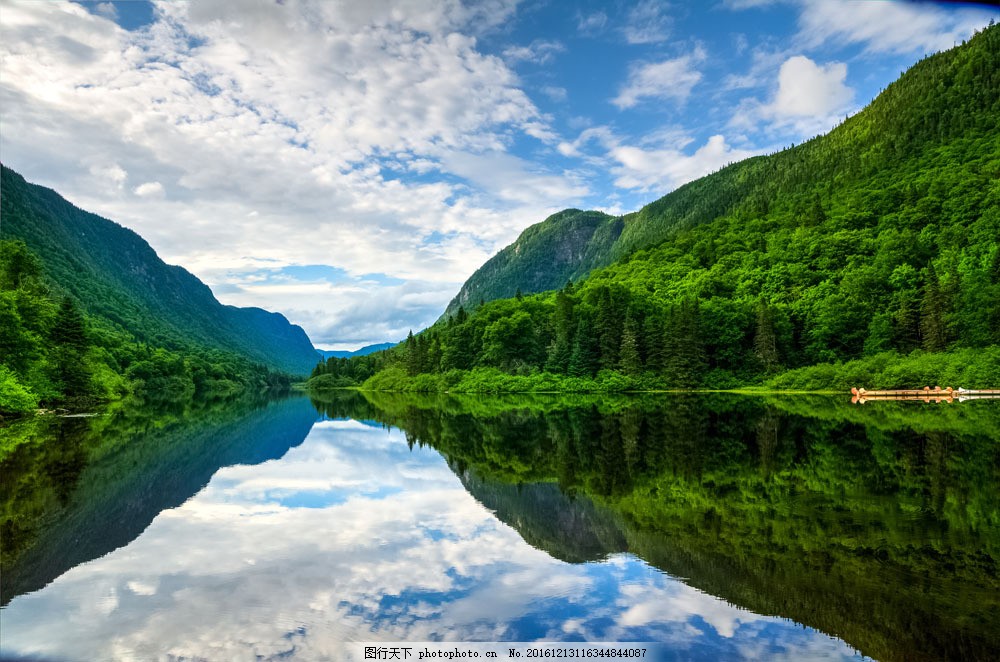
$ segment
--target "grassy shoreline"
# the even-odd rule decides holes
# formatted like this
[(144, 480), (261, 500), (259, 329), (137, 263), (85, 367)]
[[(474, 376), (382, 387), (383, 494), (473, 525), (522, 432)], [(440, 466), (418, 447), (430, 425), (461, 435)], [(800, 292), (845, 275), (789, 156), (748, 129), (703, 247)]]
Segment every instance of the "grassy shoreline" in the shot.
[(621, 393), (725, 392), (755, 394), (847, 394), (852, 386), (862, 386), (869, 389), (934, 387), (995, 388), (1000, 385), (1000, 347), (995, 346), (983, 349), (963, 349), (939, 353), (917, 351), (904, 355), (889, 351), (858, 360), (801, 367), (763, 378), (757, 375), (754, 382), (729, 374), (710, 373), (701, 383), (682, 386), (669, 384), (664, 377), (650, 374), (626, 375), (617, 371), (603, 370), (592, 377), (575, 377), (543, 372), (515, 375), (493, 367), (409, 375), (401, 365), (390, 365), (360, 384), (352, 384), (341, 378), (333, 380), (321, 376), (310, 380), (302, 386), (303, 390), (320, 392), (337, 388), (357, 388), (368, 391), (432, 393)]

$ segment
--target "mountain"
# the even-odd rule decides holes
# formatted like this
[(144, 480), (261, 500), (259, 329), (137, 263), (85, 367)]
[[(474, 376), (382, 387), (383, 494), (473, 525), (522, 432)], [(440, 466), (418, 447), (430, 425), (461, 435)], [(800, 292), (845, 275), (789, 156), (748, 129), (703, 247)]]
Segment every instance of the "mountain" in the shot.
[(461, 306), (470, 311), (483, 301), (512, 297), (520, 290), (523, 294), (535, 293), (562, 287), (568, 281), (584, 277), (595, 267), (602, 266), (623, 229), (622, 219), (596, 211), (586, 211), (567, 209), (549, 217), (544, 221), (527, 228), (516, 241), (489, 260), (470, 277), (446, 309), (445, 316), (455, 314)]
[[(409, 387), (425, 390), (549, 390), (553, 388), (612, 390), (703, 387), (724, 388), (759, 383), (801, 370), (796, 377), (771, 384), (780, 388), (839, 389), (862, 382), (885, 387), (951, 383), (989, 388), (1000, 379), (1000, 62), (1000, 26), (991, 26), (961, 46), (921, 59), (864, 109), (824, 135), (774, 154), (747, 159), (684, 186), (620, 220), (570, 211), (535, 226), (470, 278), (454, 305), (487, 300), (472, 312), (458, 310), (388, 354), (372, 387), (395, 388), (423, 372), (435, 379), (414, 380)], [(516, 375), (517, 379), (486, 372), (464, 377), (461, 372), (486, 368)], [(542, 373), (599, 382), (557, 382)], [(561, 290), (489, 301), (547, 287)], [(568, 273), (588, 276), (562, 288)]]
[[(850, 222), (859, 227), (875, 222), (879, 214), (893, 213), (898, 206), (925, 200), (923, 214), (934, 214), (939, 203), (961, 197), (965, 184), (954, 190), (925, 178), (910, 178), (914, 170), (940, 168), (942, 158), (960, 158), (971, 148), (983, 148), (994, 156), (997, 152), (997, 124), (1000, 113), (1000, 71), (997, 54), (997, 29), (993, 26), (960, 47), (922, 59), (867, 106), (827, 134), (775, 154), (747, 159), (683, 186), (637, 211), (613, 220), (598, 212), (565, 210), (533, 226), (471, 276), (448, 307), (446, 316), (455, 313), (461, 304), (468, 310), (480, 301), (511, 297), (519, 288), (524, 294), (559, 288), (570, 278), (577, 279), (597, 268), (608, 266), (640, 250), (660, 245), (685, 231), (716, 219), (795, 218), (802, 222), (829, 218), (832, 206), (854, 209)], [(988, 153), (982, 174), (995, 183), (996, 163)], [(907, 187), (893, 186), (893, 171), (913, 180)], [(705, 245), (697, 259), (710, 258), (711, 246)], [(952, 145), (957, 151), (946, 156), (939, 148)]]
[(256, 308), (241, 308), (220, 304), (207, 286), (183, 268), (165, 264), (142, 237), (121, 225), (75, 207), (52, 190), (26, 182), (23, 177), (5, 166), (2, 170), (2, 226), (0, 239), (20, 239), (41, 259), (47, 279), (81, 304), (86, 313), (99, 317), (145, 342), (170, 349), (199, 346), (237, 353), (248, 359), (291, 374), (307, 374), (316, 363), (316, 352), (304, 331), (279, 314)]
[(386, 342), (365, 346), (355, 351), (339, 350), (328, 350), (316, 349), (317, 353), (324, 359), (333, 358), (347, 358), (355, 356), (363, 356), (388, 349), (399, 343)]

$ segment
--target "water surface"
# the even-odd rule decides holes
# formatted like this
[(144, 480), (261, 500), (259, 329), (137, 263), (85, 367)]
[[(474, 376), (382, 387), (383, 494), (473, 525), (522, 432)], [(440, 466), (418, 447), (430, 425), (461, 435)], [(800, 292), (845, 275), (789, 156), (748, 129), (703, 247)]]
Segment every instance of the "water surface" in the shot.
[(989, 659), (1000, 647), (998, 476), (1000, 472), (1000, 409), (988, 401), (944, 406), (887, 402), (855, 408), (841, 399), (781, 400), (732, 396), (612, 398), (580, 397), (457, 398), (344, 393), (321, 402), (298, 398), (267, 402), (218, 403), (170, 411), (120, 407), (98, 418), (37, 420), (0, 430), (17, 443), (3, 461), (3, 656), (60, 660), (207, 659), (344, 659), (359, 654), (358, 641), (663, 641), (663, 655), (679, 659), (851, 659)]

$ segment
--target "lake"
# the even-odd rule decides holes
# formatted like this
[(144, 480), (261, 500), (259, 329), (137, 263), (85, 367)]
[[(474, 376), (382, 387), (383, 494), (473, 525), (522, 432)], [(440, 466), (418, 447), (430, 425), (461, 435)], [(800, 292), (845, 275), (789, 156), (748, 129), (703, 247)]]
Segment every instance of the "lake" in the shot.
[(659, 641), (658, 659), (996, 659), (1000, 638), (1000, 400), (943, 404), (885, 402), (851, 405), (848, 398), (705, 395), (457, 397), (344, 392), (319, 400), (303, 397), (161, 406), (118, 404), (90, 418), (44, 417), (0, 427), (6, 453), (2, 461), (2, 596), (0, 657), (27, 660), (360, 660), (361, 642), (556, 641)]

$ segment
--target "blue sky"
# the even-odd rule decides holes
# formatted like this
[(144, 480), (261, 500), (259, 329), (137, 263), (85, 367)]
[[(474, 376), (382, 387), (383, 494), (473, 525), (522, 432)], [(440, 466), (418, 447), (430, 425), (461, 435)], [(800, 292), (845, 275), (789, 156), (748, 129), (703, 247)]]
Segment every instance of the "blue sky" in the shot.
[(222, 302), (275, 309), (304, 327), (318, 347), (349, 348), (399, 338), (434, 321), (468, 275), (524, 228), (567, 206), (629, 212), (693, 179), (751, 155), (773, 151), (828, 130), (864, 105), (917, 59), (963, 41), (1000, 13), (984, 5), (873, 0), (718, 0), (703, 2), (557, 2), (553, 0), (425, 0), (354, 2), (196, 0), (192, 2), (4, 2), (0, 8), (0, 146), (4, 163), (75, 202), (141, 233), (168, 262), (181, 264), (206, 281)]

